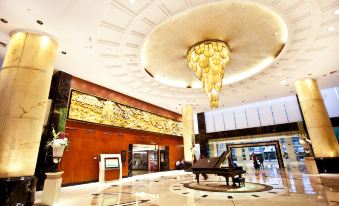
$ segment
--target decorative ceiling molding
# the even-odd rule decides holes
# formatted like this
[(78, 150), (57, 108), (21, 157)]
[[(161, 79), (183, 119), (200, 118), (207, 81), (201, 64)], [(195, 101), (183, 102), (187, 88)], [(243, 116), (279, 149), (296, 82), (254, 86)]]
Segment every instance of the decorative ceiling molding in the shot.
[[(195, 111), (200, 112), (208, 108), (208, 102), (201, 89), (176, 88), (162, 84), (150, 77), (142, 67), (141, 52), (147, 36), (163, 22), (174, 16), (182, 14), (193, 8), (214, 3), (214, 1), (206, 0), (138, 0), (133, 4), (125, 0), (113, 0), (103, 1), (99, 3), (95, 1), (82, 2), (67, 0), (61, 2), (49, 0), (44, 1), (37, 5), (29, 1), (25, 2), (18, 0), (6, 0), (0, 2), (0, 13), (10, 22), (0, 28), (0, 33), (7, 36), (12, 30), (20, 28), (39, 29), (56, 36), (59, 41), (60, 48), (67, 51), (67, 55), (59, 55), (57, 61), (57, 69), (120, 92), (125, 93), (142, 100), (176, 112), (181, 112), (181, 105), (194, 102)], [(273, 98), (289, 95), (293, 84), (288, 87), (281, 85), (280, 82), (289, 78), (293, 81), (297, 79), (304, 78), (310, 73), (315, 74), (314, 78), (318, 78), (322, 85), (330, 86), (335, 83), (335, 78), (323, 77), (323, 74), (327, 74), (339, 68), (339, 64), (336, 60), (339, 52), (339, 16), (334, 14), (335, 9), (339, 9), (339, 0), (257, 0), (245, 1), (228, 0), (245, 3), (251, 2), (268, 8), (277, 13), (286, 22), (289, 32), (289, 37), (284, 49), (275, 62), (260, 73), (233, 85), (224, 85), (220, 99), (220, 105), (231, 106), (241, 104), (242, 97), (246, 96), (246, 103), (264, 99), (264, 97)], [(93, 51), (88, 51), (84, 48), (90, 35), (94, 40)], [(39, 16), (44, 22), (44, 26), (36, 25), (36, 20)], [(24, 10), (31, 7), (31, 14)], [(328, 28), (333, 26), (333, 30)]]

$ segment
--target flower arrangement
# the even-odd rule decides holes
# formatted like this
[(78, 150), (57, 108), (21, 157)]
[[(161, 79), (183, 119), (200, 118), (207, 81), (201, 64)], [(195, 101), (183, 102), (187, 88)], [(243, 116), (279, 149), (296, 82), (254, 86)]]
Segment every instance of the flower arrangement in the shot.
[(52, 153), (53, 151), (53, 162), (58, 164), (59, 163), (60, 163), (65, 148), (69, 147), (70, 144), (66, 133), (62, 132), (55, 133), (57, 132), (55, 130), (54, 127), (52, 131), (53, 139), (47, 142), (46, 147), (51, 147), (53, 148)]
[(63, 133), (65, 132), (60, 132), (56, 133), (55, 129), (53, 128), (52, 132), (53, 138), (52, 140), (48, 142), (46, 146), (48, 147), (63, 146), (66, 148), (69, 147), (70, 144), (68, 139), (67, 136), (69, 134)]

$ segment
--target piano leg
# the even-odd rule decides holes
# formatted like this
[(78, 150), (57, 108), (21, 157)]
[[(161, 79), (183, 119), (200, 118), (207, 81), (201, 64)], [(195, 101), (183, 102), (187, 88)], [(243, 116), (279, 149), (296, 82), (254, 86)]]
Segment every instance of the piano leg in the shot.
[(199, 185), (199, 178), (200, 174), (198, 172), (196, 175), (197, 182)]
[[(236, 187), (235, 178), (233, 176), (232, 179), (233, 185), (231, 186)], [(239, 182), (239, 184), (240, 184), (240, 183)]]

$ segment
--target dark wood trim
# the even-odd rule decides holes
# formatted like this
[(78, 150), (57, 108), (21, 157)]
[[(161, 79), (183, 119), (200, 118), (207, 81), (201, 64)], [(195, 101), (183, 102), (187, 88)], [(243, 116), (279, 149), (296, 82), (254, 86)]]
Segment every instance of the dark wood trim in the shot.
[(333, 128), (334, 127), (339, 127), (339, 117), (332, 117), (334, 118), (330, 118), (330, 120)]
[(196, 142), (200, 144), (200, 152), (201, 156), (205, 157), (209, 157), (210, 155), (208, 141), (208, 137), (206, 133), (206, 128), (205, 117), (204, 113), (199, 113), (197, 114), (198, 128), (199, 134), (198, 134), (195, 136)]

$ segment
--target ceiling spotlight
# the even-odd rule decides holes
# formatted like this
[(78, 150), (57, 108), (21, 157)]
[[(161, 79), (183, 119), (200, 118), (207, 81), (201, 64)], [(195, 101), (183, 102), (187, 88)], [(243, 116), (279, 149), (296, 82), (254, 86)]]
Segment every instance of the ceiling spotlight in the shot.
[(1, 18), (0, 21), (4, 23), (8, 23), (9, 22), (5, 19)]
[(339, 9), (336, 9), (334, 12), (335, 15), (339, 15)]
[(291, 66), (294, 68), (297, 66), (295, 64)]
[(135, 0), (129, 0), (131, 4), (134, 4), (135, 2)]
[(330, 26), (327, 30), (330, 32), (334, 30), (335, 28), (332, 26)]
[(61, 51), (61, 54), (65, 54), (64, 55), (68, 53), (65, 51)]
[(35, 21), (40, 25), (43, 25), (43, 22), (40, 20)]

